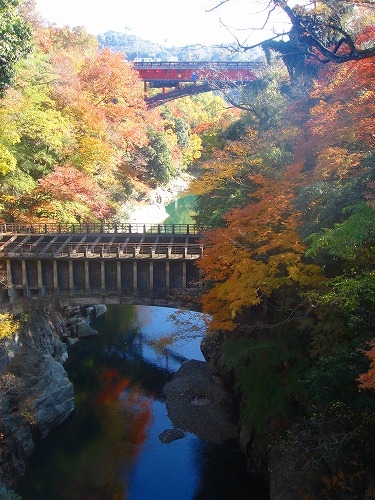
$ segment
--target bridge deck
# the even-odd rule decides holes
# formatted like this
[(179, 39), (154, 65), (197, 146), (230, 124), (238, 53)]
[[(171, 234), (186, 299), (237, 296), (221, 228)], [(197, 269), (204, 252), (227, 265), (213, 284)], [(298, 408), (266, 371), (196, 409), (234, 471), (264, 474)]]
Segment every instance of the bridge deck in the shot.
[[(59, 227), (67, 232), (47, 232), (54, 228), (46, 225), (31, 228), (0, 226), (0, 281), (2, 285), (0, 289), (0, 310), (7, 310), (16, 313), (24, 311), (29, 308), (58, 307), (65, 304), (112, 300), (116, 303), (143, 303), (158, 305), (169, 305), (174, 291), (200, 287), (199, 270), (195, 264), (203, 252), (203, 244), (196, 226), (180, 226), (143, 225), (137, 227), (127, 225), (128, 232), (121, 232), (121, 227), (112, 225), (86, 226), (80, 228), (82, 232), (71, 232), (72, 227)], [(9, 232), (10, 229), (18, 229), (18, 232)]]
[(67, 258), (83, 259), (99, 257), (104, 258), (118, 258), (143, 259), (147, 258), (158, 259), (162, 258), (175, 259), (196, 259), (203, 254), (203, 248), (199, 241), (199, 236), (187, 234), (162, 235), (123, 233), (119, 234), (69, 234), (65, 233), (49, 234), (31, 234), (4, 234), (0, 243), (0, 258), (10, 259), (47, 258)]

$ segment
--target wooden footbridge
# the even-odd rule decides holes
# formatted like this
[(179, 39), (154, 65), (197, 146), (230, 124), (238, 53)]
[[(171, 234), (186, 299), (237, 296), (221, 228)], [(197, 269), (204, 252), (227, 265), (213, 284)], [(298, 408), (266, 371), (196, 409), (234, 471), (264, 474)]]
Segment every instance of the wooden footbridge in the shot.
[(68, 304), (109, 303), (133, 303), (155, 305), (172, 305), (174, 292), (199, 287), (199, 274), (195, 263), (204, 252), (201, 237), (203, 227), (194, 225), (108, 224), (86, 224), (66, 225), (46, 224), (27, 227), (11, 224), (0, 224), (0, 277), (2, 288), (0, 295), (0, 310), (7, 310), (16, 313), (32, 309), (63, 306)]

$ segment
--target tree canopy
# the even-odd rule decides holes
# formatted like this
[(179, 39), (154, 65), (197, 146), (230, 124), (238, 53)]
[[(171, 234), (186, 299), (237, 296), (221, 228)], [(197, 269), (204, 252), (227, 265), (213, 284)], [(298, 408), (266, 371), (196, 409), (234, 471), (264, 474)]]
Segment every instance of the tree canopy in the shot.
[(31, 28), (20, 13), (20, 5), (23, 0), (1, 0), (0, 3), (0, 96), (3, 96), (7, 88), (11, 84), (15, 69), (15, 65), (20, 59), (31, 51)]

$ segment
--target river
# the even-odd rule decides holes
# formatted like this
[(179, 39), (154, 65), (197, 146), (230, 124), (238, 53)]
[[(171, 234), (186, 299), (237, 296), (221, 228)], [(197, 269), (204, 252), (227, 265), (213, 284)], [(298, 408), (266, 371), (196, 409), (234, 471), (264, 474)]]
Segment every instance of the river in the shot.
[[(95, 326), (99, 331), (99, 336), (82, 340), (71, 348), (66, 368), (75, 388), (76, 409), (68, 420), (41, 442), (29, 465), (25, 476), (16, 489), (24, 500), (170, 500), (213, 499), (260, 500), (268, 498), (263, 486), (246, 474), (244, 459), (236, 443), (219, 446), (206, 443), (189, 432), (181, 439), (165, 444), (158, 437), (164, 430), (174, 428), (168, 416), (162, 389), (185, 359), (203, 360), (199, 347), (200, 337), (177, 341), (168, 347), (168, 353), (159, 351), (154, 341), (174, 332), (173, 309), (141, 306), (108, 306), (107, 315)], [(170, 219), (173, 223), (187, 222), (192, 210), (192, 198), (177, 202), (179, 215), (183, 205), (185, 212), (184, 219)], [(193, 327), (203, 331), (204, 325), (200, 313), (193, 313)], [(174, 202), (170, 209), (175, 210)]]

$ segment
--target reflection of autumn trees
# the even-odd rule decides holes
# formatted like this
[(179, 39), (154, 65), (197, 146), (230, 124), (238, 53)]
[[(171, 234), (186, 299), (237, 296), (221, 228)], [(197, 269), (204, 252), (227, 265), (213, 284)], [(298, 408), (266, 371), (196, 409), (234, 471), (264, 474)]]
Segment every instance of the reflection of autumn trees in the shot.
[(74, 474), (74, 492), (80, 497), (101, 498), (107, 496), (115, 498), (125, 497), (127, 488), (126, 479), (122, 473), (126, 462), (130, 466), (139, 453), (142, 445), (146, 438), (147, 430), (151, 422), (151, 402), (137, 386), (132, 386), (129, 378), (125, 377), (116, 369), (110, 369), (101, 373), (96, 397), (90, 408), (90, 415), (86, 416), (88, 420), (84, 425), (94, 425), (91, 432), (95, 429), (95, 421), (102, 423), (94, 434), (89, 436), (75, 464), (70, 463), (80, 474)]
[[(127, 453), (138, 454), (140, 449), (135, 447), (143, 444), (146, 438), (147, 430), (151, 422), (151, 401), (144, 394), (138, 386), (130, 385), (130, 380), (121, 376), (117, 370), (108, 370), (102, 374), (101, 379), (102, 388), (96, 399), (96, 403), (111, 414), (115, 411), (123, 413), (122, 420), (124, 426), (122, 432), (126, 431), (126, 440), (130, 445)], [(108, 432), (111, 433), (113, 428), (113, 422), (108, 421)]]

